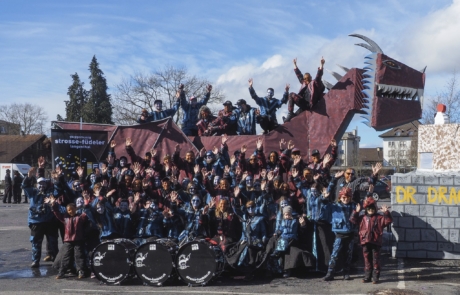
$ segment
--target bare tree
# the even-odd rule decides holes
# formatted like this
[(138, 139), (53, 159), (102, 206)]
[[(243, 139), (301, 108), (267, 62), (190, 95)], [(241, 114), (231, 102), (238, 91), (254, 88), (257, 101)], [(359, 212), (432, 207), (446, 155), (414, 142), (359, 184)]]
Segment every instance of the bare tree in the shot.
[[(123, 79), (121, 83), (116, 86), (116, 92), (113, 96), (114, 114), (113, 118), (116, 124), (126, 125), (135, 123), (143, 108), (147, 109), (149, 112), (154, 111), (154, 101), (158, 99), (162, 100), (165, 108), (171, 108), (176, 100), (176, 92), (180, 84), (184, 84), (184, 89), (188, 97), (204, 95), (208, 84), (212, 84), (208, 80), (189, 74), (185, 68), (176, 68), (169, 66), (162, 70), (147, 74), (138, 73), (128, 78)], [(225, 97), (220, 90), (214, 87), (208, 104), (223, 102)], [(175, 122), (178, 123), (182, 115), (180, 111), (175, 115)]]
[(11, 123), (20, 125), (20, 128), (21, 129), (14, 133), (19, 134), (19, 131), (23, 132), (25, 134), (43, 134), (47, 132), (46, 124), (48, 120), (48, 117), (43, 107), (36, 105), (28, 103), (20, 104), (14, 103), (10, 105), (0, 105), (0, 119)]
[(434, 117), (436, 114), (437, 105), (442, 104), (446, 105), (446, 115), (448, 115), (451, 123), (456, 123), (460, 122), (460, 92), (459, 87), (460, 82), (456, 71), (454, 71), (451, 78), (447, 82), (443, 92), (437, 94), (437, 96), (428, 102), (428, 104), (423, 113), (422, 120), (423, 124), (434, 124)]

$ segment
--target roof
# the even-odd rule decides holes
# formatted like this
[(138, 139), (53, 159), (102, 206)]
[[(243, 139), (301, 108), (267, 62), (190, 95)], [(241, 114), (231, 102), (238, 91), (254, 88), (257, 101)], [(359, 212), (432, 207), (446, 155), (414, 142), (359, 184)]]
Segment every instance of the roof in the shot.
[(400, 126), (395, 127), (388, 131), (380, 135), (378, 136), (382, 138), (391, 137), (410, 137), (417, 136), (417, 134), (418, 128), (421, 123), (417, 120), (410, 122)]
[(381, 148), (359, 148), (359, 157), (362, 162), (382, 162), (383, 160), (383, 148), (379, 147)]
[(12, 160), (38, 141), (43, 141), (47, 136), (43, 134), (38, 134), (36, 135), (4, 135), (0, 136), (0, 162), (7, 163), (12, 161)]

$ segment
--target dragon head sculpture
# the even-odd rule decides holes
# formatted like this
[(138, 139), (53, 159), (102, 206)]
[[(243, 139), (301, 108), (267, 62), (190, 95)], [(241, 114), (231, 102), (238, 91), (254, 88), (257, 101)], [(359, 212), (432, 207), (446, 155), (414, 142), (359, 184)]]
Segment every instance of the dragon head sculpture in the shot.
[(362, 82), (364, 97), (362, 109), (363, 113), (364, 123), (378, 131), (383, 130), (404, 124), (421, 118), (423, 97), (425, 80), (425, 69), (421, 71), (416, 70), (384, 54), (380, 47), (372, 40), (364, 36), (357, 34), (351, 34), (350, 36), (359, 38), (368, 43), (355, 44), (371, 51), (371, 54), (365, 57), (366, 58)]

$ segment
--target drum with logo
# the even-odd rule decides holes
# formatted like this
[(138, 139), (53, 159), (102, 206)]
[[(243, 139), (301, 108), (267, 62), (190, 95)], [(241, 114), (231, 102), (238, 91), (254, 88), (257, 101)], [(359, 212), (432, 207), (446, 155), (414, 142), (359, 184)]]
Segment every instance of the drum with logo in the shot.
[(100, 244), (95, 248), (91, 257), (91, 267), (94, 274), (98, 280), (107, 284), (120, 284), (125, 280), (134, 276), (133, 265), (133, 258), (136, 251), (136, 245), (131, 240), (125, 239), (117, 239), (106, 241)]
[(224, 269), (225, 263), (225, 259), (222, 250), (216, 245), (214, 245), (205, 240), (187, 242), (186, 244), (180, 247), (176, 255), (176, 270), (179, 278), (190, 286), (197, 285), (206, 285), (214, 278), (221, 274)]
[(158, 239), (158, 240), (147, 242), (138, 247), (134, 259), (134, 269), (139, 279), (144, 282), (144, 284), (149, 285), (160, 286), (169, 279), (173, 279), (175, 274), (174, 269), (174, 260), (178, 247), (176, 243), (168, 239)]

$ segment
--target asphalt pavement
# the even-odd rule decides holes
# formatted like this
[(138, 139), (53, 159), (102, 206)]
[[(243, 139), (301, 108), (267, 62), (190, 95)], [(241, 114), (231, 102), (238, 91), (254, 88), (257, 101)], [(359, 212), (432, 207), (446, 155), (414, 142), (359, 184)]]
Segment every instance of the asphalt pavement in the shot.
[[(362, 258), (354, 267), (351, 281), (343, 281), (339, 274), (333, 282), (325, 282), (320, 279), (324, 275), (304, 270), (298, 270), (288, 279), (277, 277), (267, 278), (262, 274), (250, 282), (243, 281), (241, 276), (237, 276), (224, 272), (223, 276), (217, 278), (205, 287), (188, 287), (179, 281), (160, 287), (144, 286), (137, 279), (128, 281), (121, 285), (113, 286), (100, 284), (99, 280), (88, 278), (79, 280), (74, 276), (59, 280), (55, 279), (56, 271), (51, 268), (51, 262), (42, 262), (39, 269), (30, 270), (31, 256), (31, 245), (29, 241), (30, 232), (27, 226), (28, 204), (0, 204), (0, 294), (144, 294), (148, 293), (161, 294), (288, 294), (438, 294), (460, 294), (460, 273), (459, 269), (460, 261), (455, 260), (396, 259), (391, 257), (389, 251), (382, 253), (382, 266), (381, 283), (375, 285), (368, 283), (364, 285), (361, 281), (363, 270)], [(379, 204), (389, 203), (389, 200), (381, 200)]]

